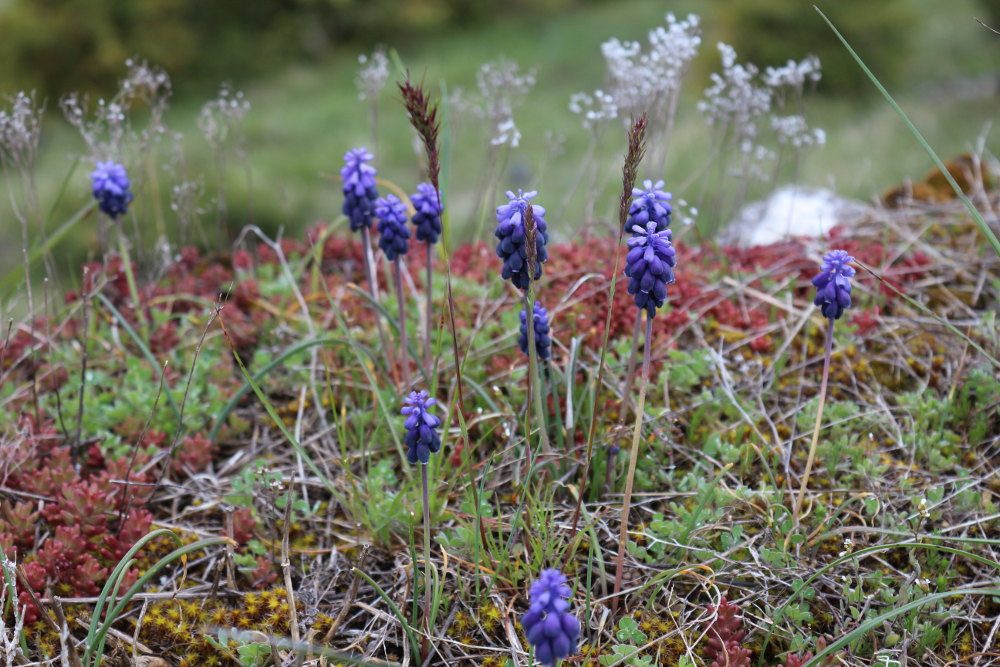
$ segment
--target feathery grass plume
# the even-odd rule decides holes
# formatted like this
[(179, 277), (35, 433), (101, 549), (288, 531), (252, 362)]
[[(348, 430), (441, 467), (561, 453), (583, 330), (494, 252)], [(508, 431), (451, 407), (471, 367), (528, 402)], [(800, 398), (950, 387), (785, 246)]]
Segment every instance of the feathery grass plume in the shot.
[(426, 263), (425, 286), (426, 295), (424, 337), (423, 341), (425, 361), (429, 375), (432, 365), (430, 340), (433, 316), (432, 296), (433, 290), (432, 282), (433, 262), (431, 246), (437, 242), (442, 231), (441, 218), (443, 207), (440, 190), (440, 163), (439, 142), (440, 124), (437, 104), (432, 104), (422, 84), (413, 84), (407, 74), (406, 80), (398, 84), (411, 125), (420, 137), (426, 153), (428, 183), (417, 185), (418, 192), (410, 199), (417, 212), (412, 221), (417, 228), (417, 240), (426, 242)]
[(530, 608), (521, 619), (528, 642), (535, 648), (535, 656), (545, 667), (554, 667), (559, 661), (568, 657), (576, 652), (580, 628), (579, 620), (569, 611), (572, 592), (568, 585), (566, 576), (556, 569), (547, 569), (542, 572), (539, 577), (530, 587)]
[[(535, 347), (539, 359), (548, 360), (551, 356), (551, 347), (550, 328), (548, 312), (539, 301), (535, 301), (533, 311), (533, 324)], [(518, 342), (520, 347), (524, 354), (529, 355), (528, 324), (526, 310), (520, 310), (521, 327)]]
[[(813, 278), (812, 283), (818, 290), (813, 303), (820, 308), (824, 317), (828, 319), (823, 369), (816, 418), (806, 464), (800, 488), (793, 509), (793, 523), (797, 526), (815, 457), (827, 390), (834, 332), (834, 324), (851, 305), (851, 279), (857, 272), (850, 264), (855, 259), (844, 250), (832, 250), (824, 257), (820, 272)], [(786, 544), (792, 535), (791, 530), (786, 538)]]
[(401, 270), (401, 257), (408, 252), (410, 232), (407, 226), (407, 207), (394, 195), (389, 193), (386, 197), (378, 199), (375, 203), (375, 214), (379, 221), (378, 230), (380, 234), (378, 244), (388, 260), (393, 263), (393, 271), (399, 314), (399, 332), (402, 351), (402, 365), (404, 386), (409, 388), (410, 380), (409, 358), (404, 297)]
[(134, 199), (130, 190), (131, 184), (124, 166), (111, 160), (103, 162), (97, 161), (95, 170), (91, 174), (93, 197), (98, 200), (99, 209), (113, 220), (127, 212), (128, 204)]
[(422, 84), (414, 85), (408, 77), (405, 81), (397, 84), (400, 90), (411, 124), (421, 138), (427, 158), (427, 165), (428, 179), (435, 190), (439, 189), (440, 158), (438, 144), (440, 128), (440, 122), (437, 117), (438, 109), (437, 105), (431, 103), (424, 89)]
[[(637, 118), (633, 117), (627, 135), (628, 145), (623, 165), (622, 176), (623, 187), (619, 200), (619, 237), (609, 292), (608, 308), (599, 360), (596, 387), (603, 388), (603, 378), (612, 322), (613, 304), (621, 257), (621, 243), (629, 210), (629, 197), (635, 186), (639, 166), (645, 154), (646, 142), (647, 117), (645, 112)], [(585, 494), (590, 471), (597, 417), (596, 403), (598, 392), (595, 392), (587, 438), (585, 461), (583, 474), (580, 481), (581, 486), (571, 523), (572, 527), (569, 541), (572, 543), (576, 533), (581, 512), (582, 500)], [(572, 549), (567, 552), (566, 562), (570, 563), (576, 551)]]
[(431, 578), (430, 558), (431, 554), (429, 485), (427, 469), (431, 453), (437, 453), (440, 449), (440, 437), (437, 430), (441, 423), (440, 418), (430, 413), (429, 409), (437, 403), (436, 399), (430, 397), (427, 391), (412, 391), (405, 399), (401, 414), (407, 417), (404, 423), (406, 431), (405, 441), (407, 448), (407, 459), (412, 464), (421, 463), (423, 513), (424, 525), (424, 613), (425, 629), (430, 632)]

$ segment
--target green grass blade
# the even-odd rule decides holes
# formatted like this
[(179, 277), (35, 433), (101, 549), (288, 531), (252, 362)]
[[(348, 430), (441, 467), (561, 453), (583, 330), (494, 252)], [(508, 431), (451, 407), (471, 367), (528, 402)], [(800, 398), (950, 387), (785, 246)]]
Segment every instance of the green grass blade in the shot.
[(316, 464), (308, 452), (289, 431), (266, 395), (250, 375), (239, 355), (234, 348), (232, 352), (242, 372), (246, 382), (250, 385), (274, 423), (310, 469), (330, 492), (337, 496), (337, 489), (333, 483)]
[(387, 605), (400, 623), (410, 643), (414, 661), (418, 660), (420, 655), (420, 648), (412, 628), (407, 622), (399, 608), (395, 603), (371, 577), (357, 568), (352, 568), (353, 573), (363, 578), (374, 588), (377, 593)]
[[(98, 293), (94, 296), (109, 310), (112, 315), (137, 346), (145, 357), (153, 367), (156, 373), (160, 373), (162, 369), (149, 348), (134, 329), (112, 303), (102, 293)], [(181, 411), (174, 398), (169, 384), (167, 384), (165, 393), (177, 419), (180, 429)]]
[(893, 109), (900, 117), (911, 133), (928, 154), (956, 193), (957, 197), (961, 200), (997, 255), (1000, 256), (1000, 241), (980, 213), (968, 198), (952, 176), (941, 159), (894, 99), (843, 36), (821, 10), (814, 5), (816, 10), (838, 38), (853, 58)]
[(824, 649), (803, 665), (803, 667), (818, 667), (824, 662), (825, 658), (856, 639), (898, 616), (918, 608), (926, 604), (952, 597), (971, 595), (981, 595), (996, 596), (1000, 595), (1000, 589), (994, 588), (960, 588), (954, 590), (936, 593), (914, 600), (866, 621), (850, 632), (832, 642)]
[(98, 623), (106, 601), (111, 592), (117, 587), (117, 583), (120, 579), (138, 551), (151, 541), (162, 535), (168, 535), (172, 537), (180, 544), (180, 539), (173, 531), (164, 528), (155, 530), (144, 536), (133, 545), (112, 571), (99, 596), (91, 617), (91, 622), (85, 644), (86, 648), (83, 663), (87, 663), (99, 629)]
[[(350, 345), (349, 341), (339, 337), (328, 337), (301, 342), (289, 347), (266, 365), (254, 375), (253, 380), (259, 383), (269, 372), (289, 358), (298, 353), (318, 345), (331, 344)], [(226, 419), (244, 395), (252, 390), (252, 385), (246, 381), (243, 386), (235, 393), (223, 408), (217, 417), (216, 422), (208, 437), (210, 443), (214, 443)]]
[[(30, 265), (52, 249), (78, 223), (96, 206), (96, 200), (85, 205), (51, 234), (47, 236), (44, 244), (37, 246), (30, 251), (28, 261)], [(24, 277), (24, 267), (19, 267), (7, 273), (0, 283), (0, 291), (6, 292), (12, 288), (19, 286)]]

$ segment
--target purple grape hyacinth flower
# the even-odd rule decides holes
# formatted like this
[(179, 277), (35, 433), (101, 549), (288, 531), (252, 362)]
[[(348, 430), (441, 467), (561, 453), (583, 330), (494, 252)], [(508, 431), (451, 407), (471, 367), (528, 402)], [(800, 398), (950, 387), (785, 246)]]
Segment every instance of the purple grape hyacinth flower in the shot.
[(812, 283), (817, 289), (817, 294), (814, 300), (815, 305), (821, 307), (822, 313), (824, 317), (835, 320), (840, 318), (846, 309), (850, 308), (852, 286), (850, 280), (856, 273), (855, 269), (849, 265), (855, 259), (844, 250), (833, 250), (826, 255), (820, 273), (812, 279)]
[[(548, 360), (551, 356), (551, 347), (550, 328), (548, 311), (536, 300), (533, 309), (533, 325), (536, 351), (538, 358)], [(520, 333), (518, 343), (525, 355), (529, 354), (529, 348), (528, 331), (526, 311), (520, 310)]]
[(431, 453), (439, 452), (441, 443), (437, 428), (441, 423), (440, 418), (428, 412), (429, 408), (437, 403), (436, 399), (430, 398), (427, 391), (412, 391), (405, 399), (405, 405), (401, 410), (401, 414), (407, 416), (404, 426), (406, 430), (405, 442), (407, 446), (407, 460), (412, 464), (420, 463), (427, 464)]
[(509, 202), (500, 206), (496, 210), (497, 225), (494, 236), (498, 239), (496, 255), (503, 260), (502, 275), (503, 279), (510, 279), (517, 288), (527, 291), (530, 280), (538, 280), (542, 274), (542, 263), (547, 261), (546, 245), (548, 241), (547, 227), (544, 218), (546, 208), (532, 204), (532, 212), (536, 228), (535, 239), (536, 261), (534, 276), (529, 278), (524, 217), (530, 199), (537, 195), (536, 191), (523, 192), (519, 189), (516, 196), (513, 191), (506, 191)]
[(645, 229), (648, 222), (655, 221), (657, 226), (656, 231), (662, 231), (668, 228), (671, 222), (672, 206), (668, 203), (672, 198), (672, 194), (662, 190), (664, 184), (662, 180), (655, 183), (648, 179), (643, 182), (644, 189), (636, 187), (632, 192), (633, 198), (629, 211), (629, 216), (626, 222), (626, 229), (630, 230), (637, 225)]
[(535, 656), (544, 666), (553, 667), (557, 661), (566, 658), (576, 652), (580, 626), (578, 619), (569, 610), (569, 599), (572, 593), (570, 587), (566, 584), (567, 578), (558, 569), (549, 569), (543, 571), (530, 588), (530, 609), (521, 619), (528, 641), (535, 649)]
[(95, 169), (90, 175), (92, 181), (93, 197), (98, 200), (100, 210), (112, 219), (126, 213), (128, 205), (134, 198), (130, 190), (130, 181), (123, 165), (110, 160), (105, 162), (98, 161)]
[(379, 219), (378, 230), (380, 235), (378, 243), (388, 260), (393, 261), (409, 252), (408, 240), (411, 234), (406, 225), (407, 217), (407, 208), (395, 195), (389, 194), (385, 197), (377, 200), (374, 207), (375, 215)]
[(432, 184), (424, 182), (417, 185), (417, 192), (410, 196), (410, 200), (416, 211), (411, 220), (416, 229), (416, 240), (430, 244), (436, 244), (442, 232), (442, 224), (441, 220), (442, 208), (437, 192)]
[(634, 295), (635, 303), (638, 307), (646, 310), (649, 317), (654, 317), (657, 309), (663, 305), (667, 292), (666, 286), (674, 282), (673, 269), (676, 265), (675, 252), (671, 242), (672, 232), (668, 229), (657, 231), (657, 222), (650, 220), (644, 228), (638, 225), (633, 227), (633, 236), (627, 242), (630, 249), (626, 259), (625, 275), (629, 278), (628, 293)]
[(343, 192), (345, 199), (342, 207), (342, 211), (349, 221), (351, 231), (357, 231), (371, 226), (374, 215), (374, 206), (378, 196), (375, 177), (377, 172), (374, 167), (366, 163), (374, 159), (374, 155), (367, 151), (364, 147), (350, 149), (344, 156), (345, 166), (340, 170), (343, 181)]

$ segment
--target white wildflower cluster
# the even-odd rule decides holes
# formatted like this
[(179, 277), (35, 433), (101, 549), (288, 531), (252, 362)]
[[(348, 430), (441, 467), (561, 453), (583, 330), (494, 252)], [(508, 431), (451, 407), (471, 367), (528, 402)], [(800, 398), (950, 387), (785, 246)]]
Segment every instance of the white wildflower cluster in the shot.
[(592, 94), (582, 92), (573, 94), (570, 98), (569, 107), (570, 111), (581, 117), (581, 123), (585, 129), (594, 129), (618, 117), (618, 107), (613, 95), (598, 89)]
[(771, 109), (771, 88), (756, 85), (755, 80), (758, 73), (757, 67), (749, 63), (745, 65), (736, 63), (736, 53), (732, 46), (720, 42), (717, 47), (722, 57), (723, 72), (711, 74), (712, 85), (705, 91), (705, 99), (699, 101), (697, 108), (703, 113), (708, 124), (725, 128), (732, 128), (742, 152), (747, 153), (746, 142), (750, 140), (751, 146), (757, 135), (757, 120)]
[(805, 118), (801, 115), (791, 115), (787, 116), (771, 115), (771, 127), (775, 133), (779, 144), (792, 146), (794, 148), (801, 148), (811, 146), (823, 146), (826, 141), (825, 131), (820, 128), (809, 128)]
[(514, 148), (519, 145), (521, 134), (514, 120), (514, 113), (523, 103), (525, 98), (536, 83), (535, 71), (521, 73), (517, 63), (504, 59), (484, 64), (478, 72), (476, 77), (479, 99), (469, 106), (478, 118), (488, 121), (492, 129), (490, 143), (494, 146), (507, 145)]
[(789, 59), (784, 67), (766, 67), (763, 77), (764, 83), (770, 87), (777, 88), (787, 86), (801, 91), (807, 83), (817, 83), (821, 78), (821, 64), (819, 58), (813, 55), (809, 55), (799, 63)]
[(9, 167), (24, 168), (33, 164), (38, 148), (43, 110), (36, 102), (34, 94), (29, 95), (23, 92), (19, 92), (10, 99), (10, 109), (0, 109), (0, 162)]
[(210, 144), (215, 147), (221, 147), (230, 136), (237, 135), (241, 140), (242, 121), (251, 108), (250, 102), (246, 100), (242, 91), (233, 91), (229, 84), (223, 84), (217, 97), (207, 102), (203, 105), (198, 118), (198, 126)]
[(355, 83), (358, 90), (360, 100), (376, 100), (389, 77), (389, 60), (384, 49), (380, 47), (369, 56), (364, 54), (359, 55), (358, 61), (361, 66), (355, 79)]
[(684, 77), (701, 44), (699, 17), (692, 14), (682, 21), (671, 13), (666, 15), (666, 25), (655, 28), (648, 35), (649, 49), (645, 52), (639, 42), (618, 40), (613, 38), (603, 43), (601, 49), (606, 63), (609, 83), (608, 89), (623, 116), (636, 115), (647, 112), (651, 118), (661, 117), (668, 113), (679, 90)]
[[(172, 94), (172, 82), (165, 71), (144, 61), (126, 59), (126, 76), (120, 80), (118, 91), (109, 100), (99, 99), (93, 117), (88, 119), (87, 101), (76, 93), (72, 93), (60, 100), (60, 107), (67, 121), (77, 129), (86, 143), (93, 159), (120, 159), (126, 137), (136, 152), (140, 153), (151, 143), (168, 132), (162, 120)], [(130, 131), (130, 113), (137, 102), (148, 107), (149, 116), (144, 129), (137, 134)]]
[(146, 103), (154, 111), (164, 111), (168, 100), (172, 93), (172, 85), (169, 75), (159, 67), (149, 65), (147, 61), (138, 61), (128, 58), (125, 62), (127, 71), (126, 76), (119, 84), (119, 96), (124, 100), (124, 104), (129, 105), (132, 100), (140, 100)]
[(686, 226), (691, 226), (696, 222), (699, 211), (697, 207), (690, 204), (685, 199), (681, 198), (673, 202), (672, 210), (673, 218)]

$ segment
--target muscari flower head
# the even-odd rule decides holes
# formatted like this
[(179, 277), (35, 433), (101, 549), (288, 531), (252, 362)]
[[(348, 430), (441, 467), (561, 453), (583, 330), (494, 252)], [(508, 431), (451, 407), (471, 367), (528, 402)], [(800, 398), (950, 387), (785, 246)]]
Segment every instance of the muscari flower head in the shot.
[(637, 225), (633, 227), (633, 236), (628, 241), (629, 250), (626, 260), (625, 275), (629, 278), (628, 292), (635, 296), (635, 304), (640, 308), (646, 309), (649, 317), (654, 317), (657, 309), (663, 305), (667, 292), (666, 286), (674, 282), (673, 269), (676, 265), (675, 252), (671, 242), (672, 232), (668, 229), (657, 231), (657, 223), (651, 220), (644, 227)]
[(442, 225), (441, 220), (442, 208), (436, 189), (429, 183), (419, 183), (415, 194), (411, 195), (410, 199), (416, 211), (411, 220), (416, 229), (416, 240), (430, 244), (436, 244), (442, 232)]
[(91, 174), (94, 198), (98, 200), (100, 210), (114, 220), (119, 215), (126, 213), (128, 205), (134, 198), (130, 190), (130, 181), (123, 165), (110, 161), (103, 162), (97, 161), (95, 170)]
[(363, 147), (349, 150), (344, 156), (345, 166), (340, 170), (343, 181), (343, 192), (345, 199), (341, 210), (348, 218), (351, 231), (358, 231), (364, 228), (370, 227), (374, 216), (374, 205), (378, 197), (375, 178), (376, 172), (374, 167), (365, 163), (374, 160), (374, 156)]
[(814, 300), (814, 304), (820, 307), (824, 317), (835, 320), (840, 318), (846, 309), (851, 306), (851, 284), (850, 279), (856, 274), (856, 270), (849, 265), (855, 259), (843, 250), (833, 250), (825, 256), (820, 273), (812, 279), (812, 283), (817, 289), (817, 294)]
[(578, 619), (568, 611), (571, 589), (566, 583), (567, 579), (559, 570), (549, 569), (543, 571), (530, 588), (530, 609), (521, 619), (528, 641), (535, 649), (535, 655), (542, 664), (551, 667), (559, 660), (566, 658), (576, 652), (576, 644), (580, 631), (580, 625)]
[(436, 404), (436, 400), (430, 397), (427, 391), (413, 391), (405, 398), (405, 405), (401, 410), (401, 414), (407, 416), (404, 426), (406, 430), (405, 442), (407, 446), (407, 459), (412, 464), (419, 462), (423, 464), (428, 463), (430, 454), (440, 451), (440, 438), (436, 428), (441, 424), (440, 418), (428, 412), (429, 408)]
[(496, 251), (497, 256), (503, 260), (502, 277), (511, 280), (516, 287), (526, 291), (531, 279), (538, 280), (542, 274), (541, 264), (547, 261), (546, 245), (548, 240), (547, 227), (544, 218), (546, 208), (536, 205), (531, 206), (536, 228), (535, 238), (536, 260), (535, 275), (529, 278), (524, 215), (530, 200), (538, 193), (534, 191), (523, 193), (520, 189), (516, 195), (511, 191), (507, 191), (506, 195), (510, 201), (496, 208), (497, 227), (494, 234), (498, 240)]
[(672, 198), (672, 194), (661, 189), (664, 185), (664, 181), (657, 181), (654, 185), (653, 181), (646, 179), (643, 184), (645, 190), (637, 187), (632, 190), (633, 199), (629, 211), (629, 216), (626, 222), (626, 229), (631, 229), (636, 225), (645, 228), (648, 222), (653, 221), (658, 225), (656, 231), (662, 231), (668, 228), (671, 222), (672, 206), (668, 203)]
[[(550, 325), (547, 310), (536, 300), (533, 309), (533, 324), (537, 357), (543, 359), (549, 359), (551, 355)], [(520, 335), (518, 340), (520, 347), (525, 354), (529, 354), (527, 316), (525, 310), (520, 310)]]
[(378, 199), (375, 203), (374, 212), (379, 221), (378, 230), (380, 235), (378, 244), (389, 261), (394, 261), (398, 257), (406, 254), (408, 250), (408, 241), (410, 233), (406, 225), (407, 217), (407, 208), (394, 194), (389, 194), (385, 197)]

